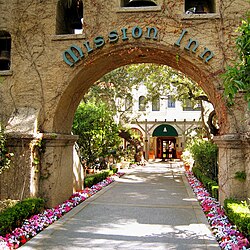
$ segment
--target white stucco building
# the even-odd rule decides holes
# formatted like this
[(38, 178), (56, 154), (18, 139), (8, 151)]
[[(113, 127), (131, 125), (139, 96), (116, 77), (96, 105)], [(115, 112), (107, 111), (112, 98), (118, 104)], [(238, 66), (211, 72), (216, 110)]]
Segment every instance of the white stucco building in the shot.
[[(147, 89), (143, 84), (137, 89), (133, 89), (131, 98), (125, 101), (125, 110), (130, 114), (131, 122), (127, 126), (134, 130), (137, 130), (140, 135), (144, 148), (145, 160), (159, 158), (163, 159), (180, 158), (185, 146), (186, 139), (190, 132), (202, 127), (201, 118), (201, 110), (200, 105), (192, 106), (189, 100), (184, 104), (180, 101), (174, 100), (173, 96), (170, 95), (161, 97), (153, 100), (154, 101), (147, 100)], [(206, 109), (212, 109), (212, 106), (206, 105)]]

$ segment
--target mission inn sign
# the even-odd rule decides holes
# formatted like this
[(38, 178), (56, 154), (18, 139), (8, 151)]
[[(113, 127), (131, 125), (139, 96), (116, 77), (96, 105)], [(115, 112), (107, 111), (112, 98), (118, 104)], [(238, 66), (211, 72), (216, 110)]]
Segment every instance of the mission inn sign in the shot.
[[(131, 31), (131, 38), (128, 37), (128, 28), (121, 28), (120, 35), (116, 29), (108, 33), (107, 39), (109, 44), (115, 43), (119, 41), (120, 37), (122, 41), (126, 41), (132, 38), (137, 39), (145, 38), (143, 39), (158, 41), (158, 29), (155, 27), (147, 27), (144, 35), (143, 29), (139, 26), (134, 26)], [(64, 62), (70, 66), (74, 66), (79, 60), (83, 60), (85, 56), (83, 49), (76, 45), (72, 44), (69, 49), (65, 50), (63, 53), (63, 58)], [(93, 45), (90, 45), (90, 41), (83, 41), (83, 45), (88, 55), (96, 49), (102, 48), (105, 44), (105, 36), (98, 36), (93, 39)], [(184, 48), (188, 51), (193, 51), (191, 52), (196, 53), (199, 46), (198, 41), (190, 38), (188, 42)], [(203, 52), (198, 55), (206, 63), (214, 57), (214, 53), (205, 47)], [(175, 45), (180, 47), (183, 38), (188, 32), (185, 28), (178, 39), (174, 44)]]

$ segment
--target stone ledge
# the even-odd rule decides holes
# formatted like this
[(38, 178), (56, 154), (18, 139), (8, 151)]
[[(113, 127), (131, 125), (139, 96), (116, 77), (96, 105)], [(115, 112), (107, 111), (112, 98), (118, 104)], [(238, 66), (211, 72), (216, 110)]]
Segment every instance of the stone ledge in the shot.
[(86, 38), (86, 37), (85, 33), (81, 34), (73, 34), (57, 35), (52, 35), (51, 38), (52, 41), (60, 41), (75, 40), (81, 40)]
[(240, 134), (224, 134), (226, 135), (216, 136), (213, 139), (216, 144), (220, 147), (237, 148), (242, 148), (242, 140)]
[(118, 13), (131, 12), (157, 12), (161, 11), (161, 6), (146, 6), (144, 7), (122, 7), (116, 8), (116, 12)]
[(46, 142), (46, 147), (54, 147), (69, 146), (73, 146), (79, 137), (76, 135), (59, 134), (53, 133), (39, 133), (35, 135), (28, 134), (14, 133), (7, 133), (8, 146), (17, 146), (21, 147), (26, 146), (31, 142), (37, 140), (44, 139)]
[(13, 75), (13, 71), (11, 70), (2, 70), (4, 71), (0, 71), (0, 76), (12, 76)]
[(184, 20), (196, 20), (211, 19), (219, 19), (220, 17), (220, 15), (216, 13), (209, 13), (205, 14), (182, 14), (181, 19)]

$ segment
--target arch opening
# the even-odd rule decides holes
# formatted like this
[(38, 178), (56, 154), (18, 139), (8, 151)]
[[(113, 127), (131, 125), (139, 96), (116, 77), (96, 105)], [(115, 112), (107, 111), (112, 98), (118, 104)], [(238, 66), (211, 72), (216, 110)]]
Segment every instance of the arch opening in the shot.
[[(176, 57), (177, 51), (173, 50), (173, 48), (161, 47), (156, 48), (148, 44), (144, 44), (135, 48), (130, 45), (120, 46), (114, 46), (110, 52), (108, 49), (103, 49), (102, 53), (91, 58), (91, 63), (86, 60), (79, 63), (69, 76), (69, 81), (70, 83), (62, 96), (57, 107), (53, 123), (53, 127), (49, 128), (54, 132), (61, 133), (70, 133), (75, 111), (83, 96), (94, 83), (107, 73), (119, 67), (126, 65), (140, 63), (152, 63), (162, 65), (166, 65), (186, 75), (200, 86), (208, 96), (215, 109), (219, 109), (223, 111), (225, 108), (225, 104), (222, 98), (218, 98), (219, 96), (215, 85), (219, 83), (220, 80), (212, 76), (212, 67), (206, 64), (202, 63), (202, 61), (192, 55), (194, 57), (190, 59), (190, 55), (184, 56), (177, 62)], [(218, 116), (219, 123), (222, 131), (226, 129), (226, 123), (224, 114), (221, 112)]]
[(59, 0), (57, 4), (56, 23), (56, 35), (69, 34), (74, 34), (76, 29), (77, 30), (81, 30), (82, 28), (83, 8), (83, 1), (81, 0)]
[(123, 2), (123, 6), (126, 7), (142, 7), (153, 6), (157, 6), (157, 5), (154, 1), (148, 0), (124, 0)]

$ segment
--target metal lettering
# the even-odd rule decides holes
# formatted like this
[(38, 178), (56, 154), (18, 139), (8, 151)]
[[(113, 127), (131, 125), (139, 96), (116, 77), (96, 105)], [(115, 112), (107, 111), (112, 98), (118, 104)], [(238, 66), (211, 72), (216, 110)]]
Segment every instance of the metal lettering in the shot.
[[(212, 51), (205, 47), (203, 53), (202, 53), (198, 56), (202, 59), (205, 59), (205, 61), (207, 64), (209, 60), (213, 58), (214, 54)], [(205, 58), (204, 56), (207, 54), (207, 55)]]
[[(84, 57), (83, 50), (82, 52), (81, 48), (75, 45), (71, 45), (69, 49), (63, 52), (63, 59), (67, 65), (68, 64), (71, 67), (83, 57)], [(73, 62), (68, 58), (69, 56), (72, 60), (73, 58)]]

